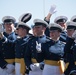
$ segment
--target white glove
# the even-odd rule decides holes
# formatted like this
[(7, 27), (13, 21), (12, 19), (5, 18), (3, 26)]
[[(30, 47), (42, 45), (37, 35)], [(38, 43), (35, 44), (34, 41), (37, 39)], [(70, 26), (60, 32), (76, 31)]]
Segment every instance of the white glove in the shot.
[(13, 72), (14, 72), (15, 68), (16, 67), (12, 64), (7, 64), (6, 68), (8, 68), (6, 70), (8, 74), (9, 72), (9, 74)]
[(0, 32), (0, 39), (2, 39), (4, 37), (3, 32)]
[(7, 71), (5, 70), (7, 69), (0, 69), (0, 75), (8, 75)]
[(36, 46), (37, 52), (41, 52), (42, 51), (41, 48), (41, 43), (38, 43), (36, 40)]
[(51, 5), (51, 7), (49, 11), (50, 14), (54, 14), (56, 12), (55, 8), (56, 10), (56, 5)]
[(0, 32), (3, 32), (4, 30), (3, 26), (4, 25), (0, 24)]
[(32, 71), (36, 71), (36, 70), (40, 69), (40, 67), (39, 63), (34, 63), (36, 64), (31, 64), (30, 67)]

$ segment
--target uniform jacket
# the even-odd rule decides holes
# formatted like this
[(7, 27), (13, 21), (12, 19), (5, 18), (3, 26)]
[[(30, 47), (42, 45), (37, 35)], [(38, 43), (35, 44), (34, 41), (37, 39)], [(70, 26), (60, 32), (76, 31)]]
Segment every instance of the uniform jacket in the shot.
[(14, 32), (13, 32), (10, 34), (9, 35), (5, 32), (3, 33), (4, 35), (4, 37), (1, 41), (0, 39), (0, 67), (2, 68), (6, 67), (5, 66), (8, 62), (5, 61), (5, 59), (14, 59), (15, 57), (15, 52), (14, 45), (15, 47), (14, 42), (16, 40), (16, 36)]

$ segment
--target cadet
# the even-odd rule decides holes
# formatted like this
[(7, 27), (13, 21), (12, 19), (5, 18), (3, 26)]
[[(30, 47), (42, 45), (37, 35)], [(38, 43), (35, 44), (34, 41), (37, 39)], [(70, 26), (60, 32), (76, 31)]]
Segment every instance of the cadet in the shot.
[(62, 30), (62, 27), (59, 25), (55, 23), (51, 23), (49, 26), (50, 30), (50, 39), (51, 37), (50, 41), (49, 41), (45, 43), (40, 44), (40, 42), (37, 46), (37, 61), (39, 62), (44, 61), (45, 65), (44, 64), (43, 74), (41, 75), (59, 75), (64, 74), (60, 72), (63, 70), (65, 69), (63, 69), (64, 65), (61, 64), (64, 64), (60, 62), (63, 62), (62, 59), (63, 61), (64, 49), (65, 44), (59, 40), (60, 34)]
[(60, 40), (64, 42), (66, 42), (67, 33), (66, 32), (66, 21), (69, 19), (65, 16), (59, 16), (55, 18), (54, 22), (60, 25), (63, 29), (63, 30), (60, 36)]
[(68, 74), (73, 75), (74, 71), (75, 73), (76, 67), (74, 62), (76, 61), (76, 57), (75, 59), (76, 55), (75, 52), (76, 54), (75, 50), (76, 52), (75, 48), (76, 50), (75, 45), (74, 39), (72, 39), (72, 36), (74, 32), (75, 34), (76, 27), (76, 23), (74, 22), (68, 22), (66, 23), (67, 27), (67, 37), (68, 35), (67, 40), (64, 50), (65, 54), (64, 55), (66, 64), (65, 67), (65, 73), (64, 71), (65, 75), (70, 75)]
[(15, 66), (14, 65), (15, 60), (13, 59), (15, 59), (15, 55), (14, 44), (13, 44), (16, 39), (16, 36), (14, 32), (14, 25), (15, 21), (16, 21), (14, 17), (10, 16), (6, 16), (2, 18), (3, 23), (5, 30), (4, 32), (0, 32), (0, 75), (14, 75)]
[(27, 45), (26, 51), (25, 54), (25, 59), (24, 57), (26, 65), (29, 70), (30, 70), (29, 75), (42, 75), (42, 70), (40, 69), (40, 65), (41, 64), (37, 63), (36, 58), (36, 42), (44, 43), (45, 42), (50, 40), (45, 36), (45, 34), (44, 33), (47, 26), (48, 25), (47, 22), (44, 21), (40, 19), (36, 19), (34, 20), (33, 33), (34, 33), (33, 36), (29, 41)]
[(24, 54), (26, 49), (26, 45), (29, 40), (30, 36), (29, 37), (28, 33), (30, 29), (30, 27), (24, 23), (23, 22), (19, 22), (18, 25), (17, 29), (18, 27), (18, 34), (19, 38), (16, 40), (15, 47), (15, 69), (16, 75), (24, 75), (26, 70), (26, 67), (24, 61)]
[[(53, 14), (56, 13), (56, 5), (51, 5), (51, 7), (50, 7), (48, 15), (44, 18), (44, 22), (45, 21), (49, 24), (50, 23), (50, 19)], [(47, 36), (51, 36), (49, 34), (50, 32), (48, 26), (45, 31), (45, 35)]]

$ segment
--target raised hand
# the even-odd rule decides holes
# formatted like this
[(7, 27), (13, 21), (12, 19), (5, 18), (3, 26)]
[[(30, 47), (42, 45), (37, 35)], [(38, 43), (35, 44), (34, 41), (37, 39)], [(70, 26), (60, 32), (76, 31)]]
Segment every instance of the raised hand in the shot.
[(51, 7), (49, 11), (50, 14), (53, 14), (58, 11), (54, 10), (56, 9), (56, 5), (51, 5)]

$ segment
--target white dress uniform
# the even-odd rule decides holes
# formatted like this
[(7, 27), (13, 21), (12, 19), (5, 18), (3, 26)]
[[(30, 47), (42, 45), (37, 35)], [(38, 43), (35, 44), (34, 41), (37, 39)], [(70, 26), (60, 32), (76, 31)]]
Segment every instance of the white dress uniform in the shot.
[[(37, 70), (33, 71), (31, 71), (30, 70), (29, 75), (42, 75), (42, 71), (44, 70), (41, 70), (39, 64), (37, 67)], [(38, 42), (41, 43), (45, 43), (46, 41), (50, 41), (49, 40), (44, 34), (42, 37), (38, 37)], [(40, 63), (36, 63), (34, 64), (38, 64)], [(42, 62), (41, 61), (41, 63), (42, 63)]]
[[(26, 66), (24, 62), (24, 54), (26, 50), (26, 45), (30, 38), (31, 37), (27, 34), (28, 35), (24, 35), (24, 37), (18, 38), (15, 42), (15, 74), (18, 75), (24, 75), (26, 71)], [(28, 32), (30, 29), (30, 27), (24, 23), (23, 22), (19, 22), (18, 25), (18, 29), (21, 28), (26, 29)], [(19, 37), (20, 37), (20, 36), (19, 35)]]
[[(65, 70), (63, 69), (64, 67), (63, 67), (64, 66), (64, 62), (62, 66), (62, 62), (63, 62), (63, 55), (64, 55), (64, 46), (66, 45), (61, 41), (59, 40), (54, 41), (54, 40), (50, 39), (51, 40), (45, 43), (41, 44), (41, 47), (40, 47), (40, 44), (38, 45), (39, 46), (37, 50), (37, 60), (38, 62), (44, 61), (45, 65), (44, 65), (43, 74), (42, 75), (63, 75), (63, 71)], [(52, 24), (49, 27), (51, 32), (52, 30), (58, 30), (60, 32), (62, 31), (62, 27), (59, 25), (58, 24)], [(57, 37), (58, 39), (59, 37)], [(63, 67), (63, 68), (62, 67)]]
[[(43, 43), (47, 41), (47, 37), (44, 35), (40, 36), (42, 37), (37, 37), (33, 36), (33, 37), (28, 43), (28, 45), (26, 49), (25, 57), (25, 61), (26, 65), (28, 68), (28, 70), (31, 64), (33, 66), (34, 63), (37, 67), (37, 68), (34, 69), (36, 70), (32, 70), (32, 68), (29, 72), (29, 75), (42, 75), (42, 70), (41, 70), (39, 65), (37, 65), (35, 64), (39, 64), (37, 61), (35, 62), (30, 59), (32, 59), (36, 60), (36, 41), (39, 43)], [(32, 27), (40, 25), (46, 27), (47, 27), (48, 24), (44, 21), (39, 19), (35, 19), (34, 22), (35, 25)], [(31, 53), (31, 54), (30, 55), (30, 53)], [(30, 58), (30, 56), (31, 56), (31, 57)]]
[[(14, 68), (15, 66), (14, 66), (14, 58), (15, 56), (14, 56), (14, 49), (13, 48), (14, 48), (14, 44), (13, 43), (16, 40), (16, 36), (14, 32), (11, 32), (11, 34), (8, 34), (6, 32), (4, 32), (4, 27), (1, 24), (0, 27), (1, 29), (0, 29), (0, 32), (3, 32), (4, 37), (2, 39), (0, 39), (0, 43), (2, 43), (0, 44), (0, 52), (1, 54), (0, 54), (0, 75), (14, 75), (14, 72), (13, 71), (14, 71)], [(15, 19), (14, 17), (11, 16), (5, 16), (2, 18), (2, 20), (5, 25), (5, 23), (10, 23), (10, 24), (12, 23), (12, 24), (14, 24), (16, 20)], [(9, 46), (8, 40), (10, 42), (11, 41), (12, 45)], [(1, 40), (4, 39), (4, 41)], [(7, 67), (9, 65), (9, 68)], [(11, 39), (11, 38), (13, 38)], [(8, 39), (6, 40), (6, 39)], [(5, 37), (5, 38), (4, 38)], [(10, 69), (9, 69), (10, 68)]]

